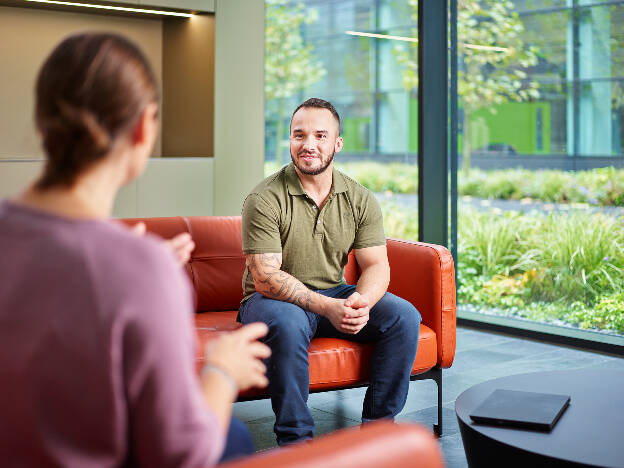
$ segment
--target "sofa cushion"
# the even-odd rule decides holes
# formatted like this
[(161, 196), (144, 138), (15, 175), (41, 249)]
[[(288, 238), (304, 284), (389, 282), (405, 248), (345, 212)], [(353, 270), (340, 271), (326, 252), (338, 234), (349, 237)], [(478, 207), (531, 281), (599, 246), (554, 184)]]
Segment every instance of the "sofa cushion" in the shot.
[[(310, 391), (317, 391), (358, 385), (367, 381), (369, 371), (368, 367), (373, 349), (373, 344), (362, 344), (334, 338), (316, 338), (311, 341), (309, 352), (310, 374)], [(203, 352), (206, 342), (220, 332), (233, 330), (241, 326), (236, 320), (237, 311), (221, 311), (196, 314), (195, 320), (199, 342), (197, 357), (197, 370), (201, 369), (204, 359)], [(428, 327), (421, 324), (417, 354), (412, 370), (412, 375), (427, 371), (436, 365), (437, 357), (437, 345), (435, 333)], [(242, 399), (260, 396), (266, 396), (266, 390), (254, 389), (240, 394)]]
[(245, 263), (241, 245), (241, 222), (240, 217), (201, 217), (199, 218), (189, 218), (189, 231), (196, 243), (196, 247), (192, 254), (190, 263), (192, 275), (192, 279), (197, 296), (197, 312), (210, 311), (231, 310), (237, 308), (243, 298), (242, 279)]

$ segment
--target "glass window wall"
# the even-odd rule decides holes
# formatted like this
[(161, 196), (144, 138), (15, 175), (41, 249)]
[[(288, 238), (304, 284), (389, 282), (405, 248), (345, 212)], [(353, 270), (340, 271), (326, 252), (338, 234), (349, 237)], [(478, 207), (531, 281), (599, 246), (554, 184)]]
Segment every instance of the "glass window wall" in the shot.
[[(458, 289), (459, 315), (489, 321), (488, 317), (510, 317), (522, 328), (529, 322), (594, 332), (594, 338), (624, 337), (624, 173), (621, 88), (624, 81), (622, 51), (624, 28), (624, 2), (569, 1), (512, 1), (467, 0), (459, 2), (460, 100), (460, 148), (458, 238)], [(492, 50), (471, 48), (471, 44), (496, 47)], [(474, 33), (471, 28), (489, 31), (487, 35)]]

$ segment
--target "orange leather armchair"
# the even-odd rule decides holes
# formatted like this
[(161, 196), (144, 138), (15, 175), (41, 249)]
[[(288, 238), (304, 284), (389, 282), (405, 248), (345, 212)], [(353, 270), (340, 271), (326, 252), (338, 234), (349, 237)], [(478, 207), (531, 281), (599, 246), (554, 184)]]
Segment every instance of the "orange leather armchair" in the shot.
[(417, 466), (423, 468), (442, 468), (444, 464), (438, 443), (430, 432), (423, 427), (413, 424), (395, 424), (385, 421), (373, 423), (363, 426), (339, 431), (312, 441), (272, 450), (219, 466), (219, 468), (259, 468), (263, 467), (280, 468), (316, 468), (320, 467), (343, 468), (396, 468)]
[[(400, 240), (388, 239), (387, 244), (391, 273), (389, 291), (411, 302), (419, 311), (422, 317), (417, 354), (412, 371), (412, 379), (434, 379), (438, 387), (438, 424), (433, 428), (439, 436), (442, 432), (442, 368), (450, 367), (454, 359), (456, 314), (454, 268), (450, 252), (442, 246)], [(173, 217), (169, 218), (123, 219), (130, 226), (142, 220), (150, 232), (169, 238), (184, 231), (190, 233), (196, 245), (186, 269), (196, 291), (196, 326), (200, 344), (197, 356), (198, 370), (203, 365), (203, 345), (213, 334), (238, 328), (240, 324), (236, 322), (237, 311), (242, 297), (242, 277), (245, 261), (241, 245), (241, 217)], [(372, 345), (355, 343), (334, 338), (318, 338), (312, 340), (309, 350), (310, 391), (314, 392), (361, 386), (367, 382)], [(358, 268), (352, 252), (344, 273), (347, 283), (354, 284), (358, 279)], [(241, 394), (239, 400), (267, 398), (266, 390), (254, 389)]]

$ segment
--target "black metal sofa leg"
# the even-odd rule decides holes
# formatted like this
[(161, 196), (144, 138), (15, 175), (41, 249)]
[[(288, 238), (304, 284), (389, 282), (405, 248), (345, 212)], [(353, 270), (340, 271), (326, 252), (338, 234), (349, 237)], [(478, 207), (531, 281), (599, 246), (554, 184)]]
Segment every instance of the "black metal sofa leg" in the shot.
[(442, 382), (442, 368), (438, 367), (435, 367), (422, 374), (417, 374), (410, 377), (411, 381), (420, 380), (428, 380), (430, 379), (435, 381), (437, 386), (437, 424), (433, 424), (433, 432), (439, 437), (441, 437), (443, 433), (442, 429), (443, 425), (442, 416), (442, 411), (443, 407), (442, 400), (442, 393), (443, 389)]
[(439, 437), (441, 437), (443, 433), (442, 408), (442, 368), (432, 368), (434, 379), (437, 385), (437, 398), (438, 396), (437, 405), (437, 417), (438, 423), (433, 426), (434, 433)]

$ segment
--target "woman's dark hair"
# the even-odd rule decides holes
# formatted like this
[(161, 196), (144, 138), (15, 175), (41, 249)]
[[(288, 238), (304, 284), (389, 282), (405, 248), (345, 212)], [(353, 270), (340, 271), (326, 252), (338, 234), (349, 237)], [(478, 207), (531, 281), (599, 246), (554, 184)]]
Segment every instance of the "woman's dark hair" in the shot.
[(71, 187), (80, 173), (109, 153), (116, 142), (132, 129), (149, 103), (158, 101), (158, 92), (155, 78), (148, 61), (136, 45), (121, 36), (107, 33), (85, 33), (71, 36), (63, 40), (53, 51), (41, 68), (36, 83), (36, 99), (35, 118), (37, 127), (41, 134), (47, 159), (43, 174), (36, 184), (36, 188), (43, 189), (58, 186)]

